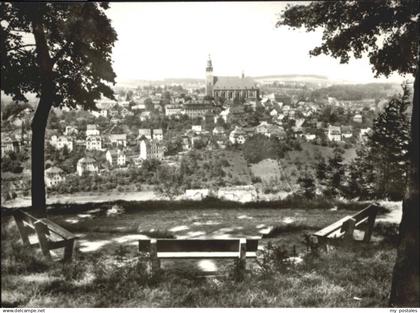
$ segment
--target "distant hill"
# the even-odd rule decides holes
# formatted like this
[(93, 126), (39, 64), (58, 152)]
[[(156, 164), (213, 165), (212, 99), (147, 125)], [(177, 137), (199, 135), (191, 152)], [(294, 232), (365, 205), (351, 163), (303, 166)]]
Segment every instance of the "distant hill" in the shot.
[(321, 75), (301, 74), (286, 74), (282, 75), (273, 75), (257, 76), (253, 77), (253, 79), (258, 80), (268, 80), (272, 79), (273, 80), (291, 81), (295, 81), (316, 80), (328, 80), (328, 77)]
[(116, 87), (125, 87), (134, 88), (140, 86), (147, 86), (151, 85), (155, 86), (159, 85), (178, 84), (182, 85), (195, 84), (204, 84), (205, 80), (203, 79), (191, 78), (166, 78), (162, 80), (148, 80), (140, 79), (126, 80), (118, 81), (116, 85), (118, 86)]

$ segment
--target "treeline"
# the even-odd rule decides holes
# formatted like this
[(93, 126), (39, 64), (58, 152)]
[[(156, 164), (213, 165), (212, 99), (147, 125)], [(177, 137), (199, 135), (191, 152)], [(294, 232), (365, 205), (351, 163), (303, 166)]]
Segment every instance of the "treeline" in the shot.
[(367, 142), (357, 150), (357, 157), (349, 164), (343, 164), (343, 152), (339, 147), (335, 148), (332, 156), (327, 159), (321, 158), (316, 166), (315, 173), (306, 171), (297, 179), (300, 186), (298, 193), (308, 198), (315, 198), (317, 186), (321, 194), (328, 197), (344, 197), (350, 199), (357, 198), (361, 200), (372, 199), (379, 199), (402, 200), (406, 185), (408, 161), (407, 155), (409, 140), (409, 121), (406, 111), (410, 103), (408, 89), (404, 86), (402, 95), (398, 98), (392, 98), (385, 109), (374, 121), (371, 133), (368, 137)]
[(333, 97), (339, 100), (352, 100), (373, 99), (377, 99), (386, 97), (390, 95), (390, 89), (391, 91), (396, 84), (384, 83), (372, 83), (368, 84), (341, 85), (335, 85), (328, 87), (319, 89), (312, 92), (312, 96), (317, 99), (322, 98)]

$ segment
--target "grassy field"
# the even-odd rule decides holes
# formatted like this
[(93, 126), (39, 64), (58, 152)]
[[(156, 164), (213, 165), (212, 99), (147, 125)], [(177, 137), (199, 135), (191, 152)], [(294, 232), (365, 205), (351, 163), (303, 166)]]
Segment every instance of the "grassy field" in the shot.
[[(303, 243), (303, 234), (320, 228), (354, 211), (356, 207), (344, 206), (332, 211), (330, 207), (305, 209), (299, 208), (257, 208), (233, 207), (221, 209), (210, 208), (182, 208), (168, 204), (160, 209), (154, 209), (145, 205), (141, 208), (130, 203), (118, 203), (124, 213), (110, 216), (112, 204), (80, 206), (78, 211), (68, 212), (57, 209), (49, 218), (81, 236), (74, 262), (69, 265), (46, 262), (39, 253), (23, 248), (15, 225), (10, 217), (2, 216), (2, 306), (39, 307), (382, 307), (387, 306), (392, 267), (394, 262), (396, 225), (378, 224), (375, 229), (372, 243), (338, 247), (328, 254), (322, 251), (319, 256), (308, 254)], [(266, 246), (270, 243), (291, 255), (294, 249), (304, 262), (293, 265), (271, 256), (267, 267), (248, 261), (246, 274), (243, 278), (236, 274), (232, 261), (218, 262), (207, 260), (189, 262), (181, 261), (167, 261), (162, 264), (163, 271), (151, 276), (147, 270), (147, 259), (136, 253), (137, 239), (155, 235), (169, 235), (177, 238), (222, 237), (261, 237), (260, 246)], [(219, 276), (203, 277), (200, 273), (209, 269), (218, 270)], [(263, 263), (268, 260), (263, 255), (258, 260)]]

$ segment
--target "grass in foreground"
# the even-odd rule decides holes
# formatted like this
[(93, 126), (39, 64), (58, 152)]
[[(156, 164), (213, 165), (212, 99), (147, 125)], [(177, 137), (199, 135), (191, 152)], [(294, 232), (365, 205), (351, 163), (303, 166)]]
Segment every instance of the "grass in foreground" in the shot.
[[(386, 240), (376, 243), (339, 247), (328, 254), (322, 253), (318, 256), (307, 255), (302, 263), (293, 265), (275, 258), (276, 254), (271, 255), (271, 261), (262, 267), (254, 265), (243, 278), (236, 275), (233, 266), (229, 266), (221, 272), (226, 275), (214, 278), (204, 278), (189, 270), (179, 270), (171, 268), (153, 276), (147, 273), (147, 259), (142, 255), (130, 260), (125, 255), (123, 248), (112, 255), (94, 254), (76, 254), (74, 263), (67, 265), (45, 262), (40, 255), (22, 247), (15, 225), (10, 220), (2, 219), (2, 306), (37, 307), (386, 307), (395, 253), (393, 240)], [(384, 236), (395, 236), (396, 229), (389, 227), (376, 228)]]

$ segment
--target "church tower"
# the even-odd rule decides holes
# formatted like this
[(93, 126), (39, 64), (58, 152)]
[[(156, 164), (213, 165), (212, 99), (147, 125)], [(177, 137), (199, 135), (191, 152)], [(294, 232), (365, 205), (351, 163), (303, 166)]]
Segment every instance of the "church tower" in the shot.
[(212, 62), (210, 56), (210, 54), (207, 62), (206, 73), (206, 95), (209, 96), (213, 96), (213, 86), (214, 82), (213, 71)]

